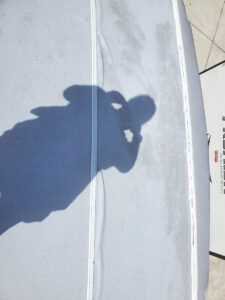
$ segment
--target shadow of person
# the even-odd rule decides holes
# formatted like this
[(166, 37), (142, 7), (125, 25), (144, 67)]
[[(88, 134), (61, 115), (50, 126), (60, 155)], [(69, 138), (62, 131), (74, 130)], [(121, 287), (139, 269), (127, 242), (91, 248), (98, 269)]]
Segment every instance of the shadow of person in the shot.
[[(71, 86), (64, 91), (64, 96), (69, 102), (67, 106), (55, 107), (40, 107), (31, 111), (37, 118), (19, 123), (12, 129), (4, 133), (0, 138), (0, 234), (20, 222), (28, 222), (41, 221), (53, 211), (65, 209), (85, 188), (91, 180), (91, 142), (92, 136), (91, 127), (92, 111), (91, 104), (92, 86)], [(97, 171), (115, 166), (121, 172), (127, 172), (134, 166), (137, 156), (140, 143), (142, 139), (141, 134), (141, 126), (152, 117), (156, 109), (154, 102), (149, 96), (144, 95), (133, 98), (127, 102), (121, 94), (115, 91), (106, 92), (102, 89), (96, 87), (98, 95), (98, 127), (97, 131), (98, 137), (98, 160)]]

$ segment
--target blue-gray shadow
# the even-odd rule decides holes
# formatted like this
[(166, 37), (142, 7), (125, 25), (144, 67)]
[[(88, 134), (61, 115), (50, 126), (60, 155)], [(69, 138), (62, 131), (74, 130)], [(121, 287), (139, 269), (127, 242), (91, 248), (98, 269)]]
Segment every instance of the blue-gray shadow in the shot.
[[(43, 221), (52, 211), (63, 210), (69, 206), (89, 183), (91, 178), (90, 168), (91, 164), (91, 103), (92, 87), (74, 85), (64, 90), (64, 96), (68, 102), (68, 106), (52, 107), (40, 107), (30, 111), (39, 118), (18, 123), (10, 130), (5, 132), (0, 138), (0, 234), (4, 232), (9, 228), (20, 222), (26, 222)], [(98, 171), (115, 166), (121, 172), (126, 173), (134, 166), (142, 138), (140, 133), (142, 125), (152, 118), (156, 110), (154, 102), (148, 95), (141, 95), (127, 101), (119, 92), (114, 91), (106, 92), (102, 89), (97, 87), (98, 99), (98, 150), (97, 167)], [(126, 139), (125, 130), (130, 132), (131, 140)]]

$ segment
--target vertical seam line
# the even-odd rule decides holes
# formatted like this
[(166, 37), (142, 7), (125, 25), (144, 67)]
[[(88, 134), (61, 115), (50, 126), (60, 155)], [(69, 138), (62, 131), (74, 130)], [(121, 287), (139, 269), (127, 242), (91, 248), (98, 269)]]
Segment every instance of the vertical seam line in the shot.
[(180, 16), (178, 4), (178, 0), (172, 0), (172, 4), (174, 16), (176, 30), (177, 42), (179, 57), (180, 65), (180, 69), (182, 81), (182, 87), (184, 108), (185, 124), (186, 133), (187, 153), (188, 180), (189, 184), (189, 199), (190, 205), (191, 227), (191, 286), (192, 300), (198, 300), (198, 264), (197, 241), (197, 225), (196, 202), (195, 179), (194, 175), (193, 152), (192, 136), (191, 117), (190, 110), (189, 95), (187, 77), (187, 72), (185, 58), (183, 41), (180, 20)]
[(91, 133), (91, 174), (90, 195), (89, 218), (89, 231), (88, 254), (88, 270), (87, 293), (87, 300), (93, 300), (94, 278), (95, 240), (96, 206), (96, 185), (97, 163), (97, 91), (97, 42), (96, 5), (96, 0), (90, 0), (91, 18), (91, 77), (92, 82), (91, 99), (91, 119), (92, 117), (91, 126), (92, 126)]

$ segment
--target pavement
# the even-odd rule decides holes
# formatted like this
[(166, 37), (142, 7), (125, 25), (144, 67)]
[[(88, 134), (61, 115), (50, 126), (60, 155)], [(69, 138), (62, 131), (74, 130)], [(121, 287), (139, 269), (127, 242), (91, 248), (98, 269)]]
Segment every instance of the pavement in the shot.
[(200, 73), (201, 72), (224, 60), (225, 60), (225, 36), (224, 32), (225, 22), (225, 6), (224, 8), (225, 0), (184, 0), (184, 5), (185, 3), (188, 18), (191, 24), (196, 52), (198, 63)]

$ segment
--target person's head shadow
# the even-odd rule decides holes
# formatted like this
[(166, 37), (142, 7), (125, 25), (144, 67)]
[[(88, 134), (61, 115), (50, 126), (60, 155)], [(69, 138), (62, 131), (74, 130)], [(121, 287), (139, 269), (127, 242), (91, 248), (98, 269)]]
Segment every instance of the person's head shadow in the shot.
[[(81, 86), (75, 85), (66, 89), (63, 94), (68, 102), (68, 106), (48, 107), (40, 107), (31, 111), (37, 118), (19, 123), (0, 137), (0, 234), (20, 222), (28, 222), (41, 221), (53, 211), (62, 210), (69, 206), (91, 181), (91, 142), (93, 137), (92, 128), (92, 86)], [(97, 152), (97, 172), (114, 166), (122, 173), (128, 172), (134, 165), (138, 154), (139, 146), (142, 140), (141, 133), (141, 128), (144, 123), (151, 119), (157, 109), (153, 101), (148, 95), (141, 95), (127, 101), (119, 92), (114, 91), (106, 92), (98, 87), (94, 87), (97, 91)]]

